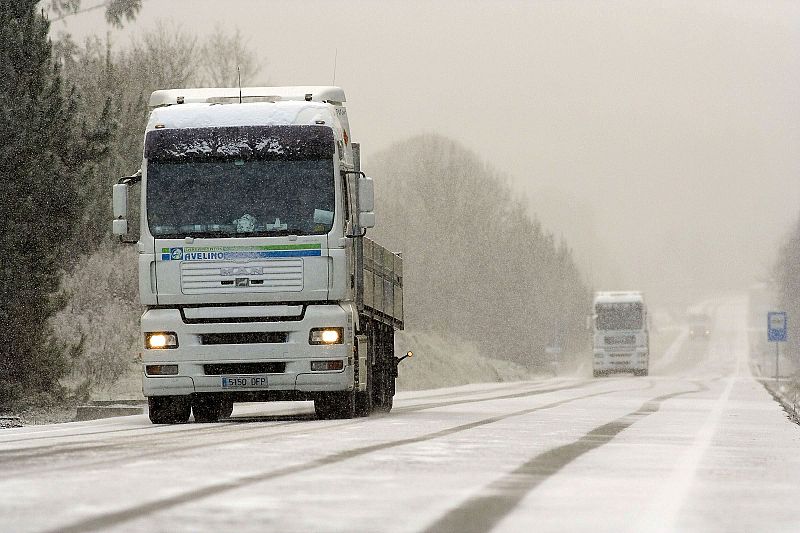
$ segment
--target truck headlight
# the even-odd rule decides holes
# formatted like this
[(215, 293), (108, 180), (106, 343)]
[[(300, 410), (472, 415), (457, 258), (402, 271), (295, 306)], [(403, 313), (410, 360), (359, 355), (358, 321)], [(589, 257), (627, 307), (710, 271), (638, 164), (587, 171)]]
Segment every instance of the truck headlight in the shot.
[(341, 344), (343, 341), (343, 328), (340, 327), (336, 328), (317, 328), (311, 329), (309, 337), (309, 343), (313, 345), (324, 345)]
[(145, 334), (145, 346), (149, 349), (173, 349), (178, 347), (178, 340), (176, 332), (149, 332)]

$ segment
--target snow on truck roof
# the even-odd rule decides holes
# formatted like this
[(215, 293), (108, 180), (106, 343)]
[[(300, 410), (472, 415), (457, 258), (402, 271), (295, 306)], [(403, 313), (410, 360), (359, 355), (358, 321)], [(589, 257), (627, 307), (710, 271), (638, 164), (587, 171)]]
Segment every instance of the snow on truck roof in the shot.
[(602, 292), (596, 292), (594, 299), (595, 304), (600, 303), (634, 302), (643, 302), (644, 300), (643, 294), (639, 291), (606, 291)]
[(342, 125), (330, 105), (316, 102), (294, 101), (286, 101), (279, 104), (261, 103), (248, 103), (233, 105), (224, 105), (192, 103), (157, 108), (152, 111), (147, 126), (147, 132), (156, 129), (169, 129), (202, 128), (233, 126), (296, 125), (323, 125), (333, 128), (337, 138), (342, 138)]
[(327, 103), (339, 105), (346, 101), (343, 89), (333, 86), (288, 86), (287, 87), (195, 88), (156, 90), (151, 95), (149, 103), (150, 108), (192, 103), (238, 103), (241, 95), (242, 102), (256, 102), (301, 101)]

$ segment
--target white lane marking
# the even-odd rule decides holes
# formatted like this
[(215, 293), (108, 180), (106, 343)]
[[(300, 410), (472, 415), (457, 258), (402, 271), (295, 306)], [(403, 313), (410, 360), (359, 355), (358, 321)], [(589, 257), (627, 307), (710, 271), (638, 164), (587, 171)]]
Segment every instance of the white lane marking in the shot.
[[(673, 467), (671, 476), (665, 480), (660, 497), (653, 499), (654, 503), (630, 531), (659, 533), (679, 531), (677, 524), (678, 515), (688, 496), (695, 479), (699, 464), (710, 446), (723, 413), (729, 400), (734, 384), (741, 379), (752, 379), (752, 377), (740, 378), (743, 365), (743, 359), (747, 353), (748, 341), (746, 328), (738, 327), (733, 348), (736, 354), (735, 365), (732, 375), (724, 379), (727, 385), (715, 402), (705, 422), (696, 435), (691, 447)], [(741, 326), (744, 316), (739, 308), (741, 316), (737, 316), (737, 325)]]
[(710, 446), (723, 412), (729, 399), (736, 377), (727, 377), (725, 390), (716, 401), (705, 423), (697, 434), (691, 447), (673, 468), (672, 475), (664, 483), (665, 492), (662, 497), (658, 499), (658, 508), (654, 510), (657, 516), (650, 516), (637, 531), (669, 532), (677, 531), (677, 520), (678, 514), (683, 505), (694, 482), (699, 464)]

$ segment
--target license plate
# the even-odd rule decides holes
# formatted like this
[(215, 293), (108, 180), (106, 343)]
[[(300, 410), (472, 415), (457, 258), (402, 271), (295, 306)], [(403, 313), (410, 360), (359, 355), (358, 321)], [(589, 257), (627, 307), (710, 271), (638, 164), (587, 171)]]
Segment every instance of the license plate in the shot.
[(223, 376), (221, 379), (222, 388), (267, 388), (267, 376)]

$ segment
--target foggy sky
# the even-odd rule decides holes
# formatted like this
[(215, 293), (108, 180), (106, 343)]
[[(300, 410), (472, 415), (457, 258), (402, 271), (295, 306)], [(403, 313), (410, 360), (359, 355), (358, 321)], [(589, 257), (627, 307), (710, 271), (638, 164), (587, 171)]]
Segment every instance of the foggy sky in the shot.
[[(354, 138), (362, 143), (367, 171), (371, 154), (418, 132), (438, 132), (460, 141), (508, 177), (520, 195), (526, 195), (547, 228), (571, 244), (596, 289), (637, 288), (661, 294), (705, 286), (716, 288), (744, 287), (768, 275), (776, 247), (800, 211), (800, 4), (789, 1), (718, 2), (460, 1), (350, 1), (146, 0), (138, 20), (122, 32), (111, 32), (115, 42), (125, 44), (131, 32), (153, 27), (157, 20), (173, 21), (186, 31), (211, 32), (216, 24), (231, 30), (238, 27), (263, 59), (261, 82), (276, 85), (332, 84), (336, 62), (335, 83), (345, 88)], [(98, 10), (54, 24), (54, 31), (65, 29), (76, 37), (108, 31)]]

